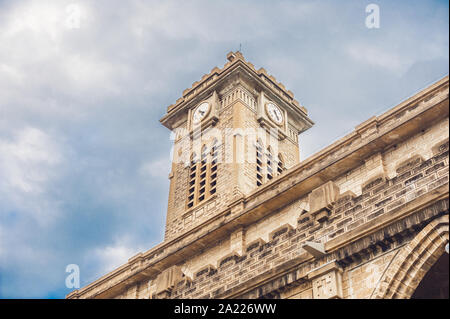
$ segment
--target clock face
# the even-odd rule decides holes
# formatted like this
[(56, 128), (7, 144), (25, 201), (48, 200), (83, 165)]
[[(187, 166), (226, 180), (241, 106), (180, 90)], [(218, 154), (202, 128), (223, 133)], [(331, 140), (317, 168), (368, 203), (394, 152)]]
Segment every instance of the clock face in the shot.
[(210, 106), (208, 102), (204, 102), (199, 105), (198, 105), (194, 111), (193, 116), (193, 123), (196, 124), (200, 123), (206, 116), (209, 112), (210, 108)]
[(279, 107), (274, 104), (275, 103), (270, 102), (266, 104), (266, 111), (271, 120), (277, 124), (277, 125), (281, 125), (283, 122), (283, 115)]

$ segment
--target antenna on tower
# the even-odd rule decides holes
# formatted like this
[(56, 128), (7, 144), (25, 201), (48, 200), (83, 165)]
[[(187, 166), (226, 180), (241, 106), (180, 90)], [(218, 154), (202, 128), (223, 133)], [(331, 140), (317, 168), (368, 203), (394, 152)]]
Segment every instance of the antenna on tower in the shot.
[(242, 52), (241, 49), (242, 48), (242, 44), (240, 42), (239, 47), (239, 52), (243, 53)]

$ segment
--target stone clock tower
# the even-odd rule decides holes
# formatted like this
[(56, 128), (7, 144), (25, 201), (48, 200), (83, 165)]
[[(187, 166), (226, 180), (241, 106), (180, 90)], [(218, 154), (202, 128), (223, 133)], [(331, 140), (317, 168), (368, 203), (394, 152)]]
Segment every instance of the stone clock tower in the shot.
[(287, 90), (263, 69), (256, 70), (238, 51), (227, 55), (228, 61), (222, 69), (215, 68), (183, 93), (182, 97), (169, 107), (161, 122), (173, 132), (174, 146), (165, 237), (160, 244), (130, 257), (126, 263), (84, 287), (69, 294), (67, 298), (220, 299), (256, 299), (287, 298), (294, 299), (363, 298), (448, 298), (449, 180), (449, 78), (445, 77), (381, 115), (372, 117), (355, 127), (353, 131), (300, 163), (298, 135), (313, 125), (306, 112)]
[(166, 226), (165, 239), (170, 239), (184, 233), (193, 227), (214, 216), (214, 214), (239, 201), (262, 185), (270, 182), (285, 170), (299, 162), (299, 151), (298, 136), (314, 124), (308, 117), (306, 109), (295, 100), (292, 92), (287, 90), (263, 69), (256, 70), (252, 64), (246, 61), (240, 52), (230, 52), (227, 56), (228, 61), (222, 69), (214, 68), (200, 80), (184, 91), (182, 96), (175, 104), (168, 107), (167, 113), (160, 122), (173, 132), (174, 141), (172, 169), (170, 175), (170, 187)]

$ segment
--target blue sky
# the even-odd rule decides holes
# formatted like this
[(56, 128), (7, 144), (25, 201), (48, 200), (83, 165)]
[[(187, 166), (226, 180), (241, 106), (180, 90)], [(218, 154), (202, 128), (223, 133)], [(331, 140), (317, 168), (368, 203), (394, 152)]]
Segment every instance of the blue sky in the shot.
[[(170, 148), (170, 132), (158, 123), (168, 105), (174, 103), (184, 90), (215, 66), (223, 67), (226, 53), (242, 48), (244, 56), (258, 68), (263, 67), (285, 85), (307, 109), (316, 125), (300, 137), (301, 158), (304, 159), (352, 130), (357, 124), (392, 107), (414, 93), (448, 74), (449, 30), (448, 1), (153, 1), (73, 0), (0, 1), (0, 298), (62, 298), (71, 290), (65, 287), (67, 264), (79, 264), (82, 286), (124, 263), (135, 253), (147, 250), (162, 241), (167, 203)], [(380, 29), (368, 29), (365, 25), (366, 5), (377, 3), (380, 9)], [(79, 25), (72, 20), (75, 9), (79, 14)]]

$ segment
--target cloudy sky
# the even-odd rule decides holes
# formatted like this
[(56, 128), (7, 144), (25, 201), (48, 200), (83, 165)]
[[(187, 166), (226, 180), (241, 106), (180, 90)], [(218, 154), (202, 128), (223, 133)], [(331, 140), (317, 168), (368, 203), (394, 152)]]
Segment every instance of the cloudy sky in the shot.
[(380, 28), (367, 29), (365, 8), (371, 1), (358, 0), (350, 1), (170, 1), (56, 0), (52, 1), (0, 0), (0, 298), (63, 298), (70, 290), (65, 285), (67, 264), (79, 264), (82, 286), (120, 265), (137, 252), (147, 250), (162, 241), (167, 202), (170, 132), (158, 123), (167, 106), (175, 102), (184, 90), (215, 66), (223, 67), (227, 52), (241, 48), (244, 56), (258, 68), (263, 67), (285, 85), (307, 109), (316, 125), (300, 137), (301, 155), (304, 159), (352, 130), (355, 125), (394, 106), (419, 90), (448, 74), (449, 30), (448, 1), (372, 1), (380, 7)]

